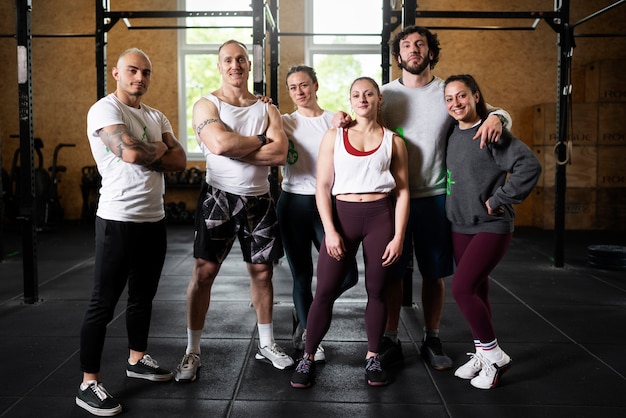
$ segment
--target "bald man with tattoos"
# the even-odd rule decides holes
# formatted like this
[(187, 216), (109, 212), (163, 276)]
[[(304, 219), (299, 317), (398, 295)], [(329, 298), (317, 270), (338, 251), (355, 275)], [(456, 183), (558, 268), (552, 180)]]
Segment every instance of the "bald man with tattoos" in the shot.
[(103, 387), (99, 375), (107, 325), (113, 317), (116, 305), (124, 289), (128, 285), (126, 315), (129, 355), (126, 365), (127, 377), (158, 381), (172, 380), (172, 373), (160, 367), (147, 352), (147, 346), (153, 299), (156, 293), (166, 253), (166, 229), (163, 196), (165, 191), (164, 172), (183, 171), (186, 166), (186, 154), (174, 135), (169, 121), (163, 113), (142, 103), (142, 99), (149, 87), (152, 75), (152, 65), (147, 55), (141, 50), (134, 48), (123, 52), (111, 72), (117, 83), (116, 90), (93, 105), (88, 113), (87, 130), (90, 146), (102, 180), (95, 224), (95, 259), (93, 292), (81, 328), (80, 366), (84, 376), (76, 397), (76, 405), (98, 416), (111, 416), (122, 412), (122, 407)]

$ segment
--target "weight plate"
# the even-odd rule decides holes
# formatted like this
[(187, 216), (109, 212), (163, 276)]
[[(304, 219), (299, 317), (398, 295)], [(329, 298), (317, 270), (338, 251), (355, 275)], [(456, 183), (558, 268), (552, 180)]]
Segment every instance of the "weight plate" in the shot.
[(626, 257), (626, 247), (617, 245), (591, 245), (587, 247), (588, 255), (594, 255), (606, 257), (611, 257), (609, 258), (616, 257), (621, 258)]

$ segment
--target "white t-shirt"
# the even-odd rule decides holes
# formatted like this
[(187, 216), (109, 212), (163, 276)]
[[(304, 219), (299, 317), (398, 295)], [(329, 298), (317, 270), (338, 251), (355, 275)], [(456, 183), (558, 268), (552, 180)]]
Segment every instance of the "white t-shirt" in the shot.
[(144, 141), (153, 142), (162, 141), (162, 135), (167, 132), (173, 133), (170, 123), (163, 113), (144, 104), (138, 109), (125, 105), (112, 93), (101, 99), (90, 108), (87, 118), (87, 133), (92, 153), (102, 179), (96, 216), (108, 220), (131, 222), (155, 222), (164, 218), (163, 196), (165, 191), (163, 174), (138, 165), (124, 162), (108, 149), (97, 134), (98, 130), (107, 126), (119, 124), (125, 125), (134, 136)]
[(344, 129), (339, 128), (337, 132), (334, 149), (334, 181), (332, 189), (332, 195), (355, 193), (390, 193), (396, 186), (395, 180), (390, 170), (393, 150), (393, 133), (385, 128), (380, 146), (370, 154), (362, 156), (351, 154), (346, 148), (344, 142)]
[[(206, 180), (209, 185), (226, 192), (242, 196), (258, 196), (268, 193), (270, 189), (268, 177), (269, 167), (254, 165), (227, 157), (214, 154), (199, 140), (200, 147), (206, 159)], [(218, 110), (220, 121), (226, 125), (229, 129), (243, 136), (251, 136), (265, 133), (269, 124), (269, 104), (258, 101), (248, 107), (237, 107), (221, 101), (215, 95), (207, 94), (205, 98), (214, 103)]]
[(326, 131), (332, 127), (333, 112), (324, 111), (322, 115), (315, 117), (306, 117), (296, 111), (290, 114), (282, 115), (283, 127), (289, 141), (289, 148), (286, 162), (283, 168), (282, 190), (287, 192), (304, 195), (314, 195), (316, 187), (316, 169), (320, 143)]

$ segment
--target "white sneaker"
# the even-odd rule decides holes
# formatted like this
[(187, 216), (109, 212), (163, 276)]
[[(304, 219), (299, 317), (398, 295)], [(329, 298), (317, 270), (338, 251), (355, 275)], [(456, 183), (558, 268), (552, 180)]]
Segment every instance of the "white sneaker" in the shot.
[(470, 380), (471, 385), (480, 389), (490, 389), (496, 387), (499, 382), (500, 376), (510, 368), (512, 361), (510, 357), (506, 353), (502, 352), (503, 357), (498, 363), (490, 363), (483, 355), (482, 362), (482, 368), (477, 376)]
[(321, 344), (319, 344), (314, 355), (314, 362), (317, 363), (325, 363), (326, 361), (325, 351)]
[(185, 354), (180, 363), (174, 372), (174, 378), (176, 381), (189, 382), (195, 381), (197, 376), (197, 370), (201, 367), (201, 363), (200, 356), (194, 353), (188, 353), (190, 354)]
[(255, 359), (269, 362), (276, 368), (282, 370), (294, 366), (294, 362), (292, 358), (284, 352), (284, 351), (275, 341), (272, 345), (263, 347), (258, 347), (258, 350), (255, 356)]
[(472, 379), (478, 375), (482, 368), (482, 354), (478, 351), (475, 353), (466, 353), (470, 356), (470, 360), (461, 366), (455, 371), (454, 375), (462, 379), (468, 380)]
[[(326, 361), (325, 351), (322, 345), (320, 344), (319, 344), (314, 355), (314, 362), (317, 363), (325, 363)], [(302, 335), (302, 346), (303, 344), (302, 350), (304, 350), (304, 347), (306, 343), (306, 331), (305, 329)]]

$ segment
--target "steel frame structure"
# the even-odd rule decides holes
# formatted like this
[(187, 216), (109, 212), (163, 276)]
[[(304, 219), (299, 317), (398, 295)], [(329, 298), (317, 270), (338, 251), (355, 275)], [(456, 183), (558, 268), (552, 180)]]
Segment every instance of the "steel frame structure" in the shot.
[[(266, 94), (266, 82), (265, 69), (266, 49), (269, 45), (271, 88), (270, 96), (278, 105), (278, 68), (280, 64), (279, 38), (297, 34), (280, 33), (278, 26), (279, 0), (251, 0), (251, 11), (109, 11), (109, 0), (96, 0), (95, 34), (62, 34), (32, 35), (31, 29), (32, 0), (16, 0), (16, 35), (2, 34), (0, 37), (13, 37), (17, 38), (18, 64), (18, 80), (21, 162), (21, 184), (29, 186), (21, 188), (20, 205), (20, 216), (23, 222), (23, 241), (24, 303), (34, 303), (38, 301), (38, 280), (35, 218), (34, 155), (34, 143), (31, 54), (33, 37), (95, 37), (97, 99), (104, 97), (106, 90), (106, 49), (108, 32), (122, 19), (130, 30), (167, 29), (186, 29), (192, 27), (182, 26), (131, 26), (130, 18), (173, 18), (207, 16), (253, 16), (253, 63), (254, 91), (258, 94)], [(572, 85), (569, 77), (575, 37), (620, 37), (626, 35), (621, 33), (575, 35), (574, 29), (592, 19), (624, 4), (626, 0), (620, 0), (574, 23), (570, 22), (570, 0), (554, 0), (554, 11), (487, 11), (483, 12), (461, 11), (420, 11), (416, 0), (402, 0), (401, 10), (397, 10), (397, 0), (382, 0), (383, 16), (383, 27), (381, 35), (381, 57), (383, 82), (389, 82), (391, 68), (389, 41), (394, 30), (401, 25), (405, 27), (425, 18), (466, 19), (526, 19), (532, 21), (531, 26), (431, 26), (435, 30), (534, 30), (540, 21), (544, 21), (557, 33), (558, 53), (556, 150), (558, 161), (562, 163), (556, 165), (555, 222), (554, 262), (556, 267), (564, 267), (565, 202), (566, 180), (568, 109), (571, 102)], [(301, 33), (296, 35), (302, 36), (316, 35)]]

